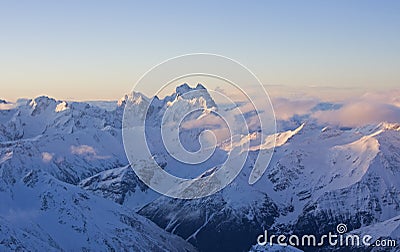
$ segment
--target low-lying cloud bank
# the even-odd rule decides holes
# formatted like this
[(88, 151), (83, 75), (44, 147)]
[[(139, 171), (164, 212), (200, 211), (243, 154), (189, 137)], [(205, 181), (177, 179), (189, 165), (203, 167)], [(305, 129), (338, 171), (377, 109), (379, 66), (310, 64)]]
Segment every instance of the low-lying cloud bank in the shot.
[(318, 111), (312, 114), (312, 117), (316, 118), (320, 123), (336, 124), (342, 126), (351, 126), (349, 127), (361, 126), (369, 124), (373, 124), (385, 121), (388, 122), (400, 122), (400, 108), (390, 104), (380, 103), (361, 100), (362, 101), (351, 102), (346, 104), (341, 108), (337, 110), (325, 111)]
[(319, 103), (319, 99), (293, 99), (280, 97), (278, 98), (273, 98), (272, 101), (273, 106), (275, 113), (275, 115), (277, 120), (287, 120), (294, 116), (295, 115), (303, 115), (311, 113), (311, 110)]
[(322, 124), (330, 124), (348, 127), (354, 127), (383, 122), (400, 122), (400, 90), (392, 90), (387, 92), (368, 92), (361, 96), (352, 98), (348, 98), (342, 101), (332, 104), (331, 108), (324, 106), (319, 106), (326, 101), (319, 98), (284, 98), (280, 97), (272, 98), (272, 102), (274, 107), (277, 120), (287, 120), (295, 116), (303, 116), (307, 115)]

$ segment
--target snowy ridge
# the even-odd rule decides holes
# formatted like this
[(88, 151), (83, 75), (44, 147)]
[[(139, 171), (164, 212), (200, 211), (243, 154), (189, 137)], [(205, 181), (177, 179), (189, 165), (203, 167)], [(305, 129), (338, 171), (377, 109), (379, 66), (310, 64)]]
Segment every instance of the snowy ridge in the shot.
[(101, 196), (112, 200), (119, 204), (123, 204), (123, 203), (133, 209), (138, 210), (159, 196), (160, 195), (151, 190), (137, 178), (132, 168), (128, 165), (123, 167), (106, 170), (86, 179), (82, 180), (79, 184), (79, 186), (86, 190), (91, 191)]

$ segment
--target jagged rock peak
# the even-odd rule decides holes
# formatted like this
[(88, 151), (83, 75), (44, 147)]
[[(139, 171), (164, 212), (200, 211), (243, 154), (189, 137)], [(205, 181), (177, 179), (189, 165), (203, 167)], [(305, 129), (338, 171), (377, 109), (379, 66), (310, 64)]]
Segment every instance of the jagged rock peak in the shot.
[(33, 107), (46, 107), (52, 103), (56, 103), (56, 100), (53, 98), (46, 96), (39, 96), (35, 98), (30, 100), (29, 103), (30, 106)]
[(129, 101), (135, 104), (139, 104), (143, 101), (147, 101), (147, 103), (149, 99), (146, 96), (139, 92), (132, 92), (130, 93), (125, 95), (121, 98), (119, 99), (117, 103), (119, 107), (123, 106), (125, 105), (127, 101)]
[(192, 88), (186, 83), (183, 83), (183, 84), (177, 87), (176, 86), (175, 93), (179, 96), (190, 91), (199, 90), (206, 90), (206, 88), (200, 83), (197, 84), (196, 87)]

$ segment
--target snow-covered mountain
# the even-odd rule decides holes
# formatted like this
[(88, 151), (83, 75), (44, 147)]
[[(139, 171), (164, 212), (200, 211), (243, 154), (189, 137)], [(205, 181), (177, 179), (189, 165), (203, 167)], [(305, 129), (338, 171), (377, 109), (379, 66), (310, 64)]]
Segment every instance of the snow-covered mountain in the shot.
[[(311, 124), (301, 125), (297, 130), (277, 134), (278, 138), (285, 142), (276, 147), (273, 159), (261, 181), (253, 186), (249, 186), (246, 179), (249, 173), (249, 168), (245, 167), (239, 177), (221, 192), (204, 199), (192, 201), (185, 201), (161, 197), (144, 207), (139, 212), (167, 230), (183, 237), (205, 251), (210, 250), (209, 240), (219, 241), (232, 247), (245, 249), (252, 240), (254, 244), (256, 235), (262, 233), (262, 229), (267, 229), (277, 233), (289, 233), (322, 235), (335, 230), (337, 223), (346, 223), (351, 230), (367, 226), (393, 218), (399, 213), (400, 188), (399, 159), (400, 133), (398, 124), (383, 124), (373, 127), (348, 130), (330, 129)], [(228, 229), (229, 237), (223, 232)]]
[[(91, 102), (64, 102), (45, 97), (21, 101), (0, 111), (0, 211), (0, 244), (7, 248), (25, 247), (73, 250), (85, 247), (94, 250), (107, 250), (108, 245), (117, 250), (132, 249), (148, 251), (152, 248), (168, 250), (193, 249), (189, 243), (201, 251), (243, 251), (265, 249), (256, 246), (257, 236), (267, 230), (272, 234), (310, 234), (321, 235), (335, 231), (338, 223), (346, 223), (349, 232), (370, 232), (375, 238), (388, 237), (399, 240), (397, 218), (400, 214), (400, 123), (383, 123), (352, 128), (321, 124), (307, 116), (295, 117), (285, 121), (278, 121), (278, 133), (261, 139), (256, 127), (233, 143), (233, 148), (248, 141), (251, 151), (239, 176), (223, 190), (205, 198), (190, 200), (173, 199), (152, 191), (137, 178), (130, 165), (146, 166), (148, 161), (140, 159), (129, 165), (122, 143), (121, 123), (124, 107), (128, 99), (134, 102), (133, 110), (140, 114), (150, 104), (151, 112), (147, 120), (156, 128), (161, 124), (160, 118), (167, 109), (177, 104), (202, 105), (204, 109), (190, 118), (195, 120), (218, 108), (203, 86), (192, 88), (184, 84), (168, 97), (151, 99), (139, 93), (126, 96), (113, 105)], [(178, 162), (169, 156), (158, 135), (154, 135), (149, 144), (155, 158), (167, 171), (180, 176), (194, 178), (215, 172), (230, 152), (221, 141), (212, 159), (200, 165), (188, 165)], [(274, 151), (273, 157), (266, 171), (259, 181), (252, 185), (248, 183), (255, 157), (260, 149)], [(196, 151), (198, 141), (193, 141), (206, 127), (194, 124), (193, 128), (183, 128), (181, 136), (183, 146)], [(313, 109), (326, 110), (339, 108), (341, 104), (322, 104)], [(197, 97), (184, 97), (193, 90), (201, 90)], [(144, 118), (137, 118), (131, 121), (132, 125), (140, 125)], [(380, 229), (389, 225), (394, 228), (381, 234)], [(276, 247), (266, 251), (289, 251)], [(320, 251), (331, 251), (330, 247), (322, 247)], [(307, 251), (318, 248), (299, 248)], [(69, 244), (77, 236), (78, 242)], [(206, 129), (216, 129), (208, 124)], [(272, 139), (277, 140), (274, 149)], [(345, 251), (349, 248), (334, 248)], [(386, 248), (395, 252), (397, 248)], [(128, 241), (120, 245), (122, 239)], [(138, 146), (140, 152), (143, 146)]]
[[(137, 214), (133, 210), (98, 196), (78, 186), (79, 182), (102, 171), (110, 172), (113, 168), (122, 166), (127, 164), (121, 140), (121, 120), (123, 107), (115, 105), (115, 109), (110, 111), (87, 103), (67, 102), (57, 101), (47, 97), (39, 97), (33, 100), (21, 101), (13, 108), (0, 111), (1, 130), (0, 157), (0, 251), (183, 251), (192, 251), (196, 249), (181, 238), (166, 232), (147, 219)], [(134, 176), (126, 179), (130, 185), (142, 186)]]

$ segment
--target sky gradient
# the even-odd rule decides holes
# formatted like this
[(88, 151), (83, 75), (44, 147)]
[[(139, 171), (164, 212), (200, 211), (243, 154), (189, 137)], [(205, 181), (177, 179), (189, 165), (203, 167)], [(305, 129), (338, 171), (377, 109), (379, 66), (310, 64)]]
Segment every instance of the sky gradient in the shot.
[(1, 98), (12, 101), (19, 97), (31, 97), (46, 95), (61, 99), (86, 100), (105, 100), (118, 99), (131, 90), (134, 84), (149, 68), (169, 58), (188, 53), (207, 52), (223, 55), (237, 60), (252, 70), (265, 85), (283, 85), (296, 88), (307, 86), (348, 88), (353, 87), (376, 90), (385, 90), (400, 87), (400, 1), (342, 1), (236, 1), (153, 1), (4, 1), (0, 2), (0, 72)]

